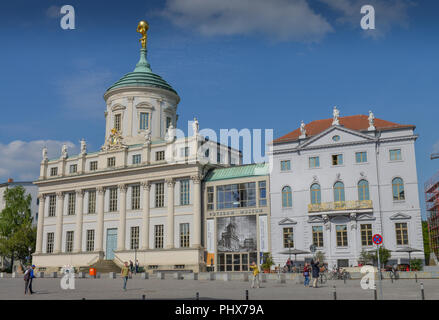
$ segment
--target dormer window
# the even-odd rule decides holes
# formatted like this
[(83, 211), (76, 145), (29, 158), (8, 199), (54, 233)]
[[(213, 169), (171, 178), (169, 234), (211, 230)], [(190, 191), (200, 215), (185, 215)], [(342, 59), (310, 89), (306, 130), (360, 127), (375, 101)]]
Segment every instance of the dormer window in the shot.
[(145, 130), (149, 129), (149, 113), (145, 112), (141, 112), (140, 115), (140, 122), (139, 126), (140, 130)]

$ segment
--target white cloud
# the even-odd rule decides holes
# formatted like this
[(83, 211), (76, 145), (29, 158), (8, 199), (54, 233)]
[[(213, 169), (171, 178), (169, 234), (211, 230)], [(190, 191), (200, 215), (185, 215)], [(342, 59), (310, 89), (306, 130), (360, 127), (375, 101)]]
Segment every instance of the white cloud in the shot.
[(81, 116), (85, 113), (89, 116), (97, 118), (103, 118), (103, 113), (105, 110), (105, 103), (103, 97), (103, 95), (111, 82), (112, 77), (112, 73), (108, 71), (102, 71), (92, 70), (81, 70), (74, 74), (71, 74), (67, 77), (56, 82), (57, 91), (62, 99), (62, 107), (71, 112), (71, 114), (76, 114)]
[(413, 1), (405, 0), (393, 0), (389, 1), (375, 0), (369, 0), (365, 2), (364, 0), (319, 0), (342, 15), (335, 20), (341, 24), (349, 24), (360, 29), (360, 21), (363, 16), (360, 11), (363, 5), (372, 5), (375, 10), (375, 29), (364, 30), (364, 35), (373, 38), (381, 38), (395, 26), (404, 27), (408, 27), (408, 9), (414, 5)]
[(317, 41), (333, 30), (325, 18), (313, 11), (306, 0), (190, 0), (167, 0), (165, 8), (159, 13), (178, 26), (192, 28), (205, 35), (236, 35), (261, 34), (275, 40), (286, 41), (290, 40), (301, 41)]
[(43, 140), (38, 140), (26, 142), (18, 139), (7, 144), (0, 143), (0, 181), (5, 181), (9, 178), (12, 178), (17, 181), (32, 180), (36, 180), (39, 175), (40, 163), (42, 159), (42, 149), (45, 145), (48, 149), (48, 155), (49, 159), (59, 157), (61, 153), (61, 149), (64, 142), (67, 146), (69, 155), (73, 155), (78, 153), (78, 146), (69, 141)]

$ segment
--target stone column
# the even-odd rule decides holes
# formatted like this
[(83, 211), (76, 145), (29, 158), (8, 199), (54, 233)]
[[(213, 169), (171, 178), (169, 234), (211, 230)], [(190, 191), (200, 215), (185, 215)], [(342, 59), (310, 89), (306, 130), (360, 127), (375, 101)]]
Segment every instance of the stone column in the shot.
[(83, 214), (83, 206), (84, 194), (84, 190), (78, 189), (80, 190), (76, 190), (76, 211), (77, 209), (76, 218), (76, 229), (74, 237), (74, 252), (81, 252), (82, 246), (82, 236)]
[(37, 230), (36, 249), (35, 253), (38, 254), (42, 253), (43, 235), (45, 211), (45, 195), (41, 194), (38, 195), (39, 203), (38, 215)]
[(62, 192), (57, 192), (56, 194), (57, 198), (56, 219), (56, 229), (55, 236), (54, 253), (61, 253), (62, 247), (62, 239), (63, 221), (64, 199), (64, 193)]
[(149, 181), (144, 181), (142, 182), (143, 192), (143, 196), (142, 225), (141, 250), (145, 250), (149, 249), (149, 229), (150, 207), (150, 185)]
[(104, 222), (104, 201), (105, 189), (102, 187), (98, 187), (97, 190), (98, 209), (97, 218), (96, 246), (95, 251), (103, 251), (103, 244)]
[[(128, 103), (129, 101), (129, 107), (128, 105), (126, 116), (128, 117), (127, 126), (127, 132), (124, 134), (128, 137), (132, 137), (133, 135), (133, 113), (138, 122), (137, 116), (137, 112), (138, 111), (134, 110), (134, 98), (132, 95), (131, 97), (127, 97)], [(134, 131), (137, 132), (137, 130)]]
[(174, 190), (175, 182), (171, 177), (170, 179), (166, 179), (166, 182), (168, 187), (167, 198), (168, 202), (167, 204), (168, 208), (167, 225), (167, 236), (166, 249), (170, 249), (174, 248)]
[(119, 212), (119, 222), (118, 239), (117, 237), (118, 244), (117, 249), (118, 251), (125, 250), (126, 226), (126, 199), (127, 185), (123, 184), (121, 184), (117, 187), (119, 187), (121, 197)]
[(194, 186), (193, 199), (193, 217), (192, 232), (193, 234), (191, 247), (198, 248), (201, 246), (201, 179), (198, 175), (191, 177)]

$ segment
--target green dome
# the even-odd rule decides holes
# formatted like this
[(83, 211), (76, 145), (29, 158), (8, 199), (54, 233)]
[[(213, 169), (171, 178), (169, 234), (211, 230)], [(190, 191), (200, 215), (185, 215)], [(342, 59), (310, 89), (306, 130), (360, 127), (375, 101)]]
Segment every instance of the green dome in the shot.
[(140, 54), (140, 59), (135, 68), (134, 71), (129, 73), (125, 75), (119, 80), (106, 90), (107, 92), (113, 89), (125, 87), (154, 87), (163, 89), (168, 90), (178, 95), (176, 91), (163, 79), (157, 74), (153, 73), (148, 62), (146, 58), (146, 49), (141, 47)]

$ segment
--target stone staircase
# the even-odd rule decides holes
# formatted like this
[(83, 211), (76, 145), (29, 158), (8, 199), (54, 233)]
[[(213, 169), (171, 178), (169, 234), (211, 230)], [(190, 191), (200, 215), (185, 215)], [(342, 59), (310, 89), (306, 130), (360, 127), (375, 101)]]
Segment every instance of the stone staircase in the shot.
[(97, 272), (101, 273), (105, 273), (114, 272), (119, 273), (121, 272), (121, 268), (112, 260), (98, 260), (97, 262), (89, 266), (83, 267), (82, 267), (78, 270), (81, 272), (89, 272), (89, 268), (95, 268)]

